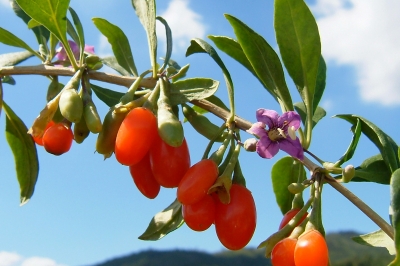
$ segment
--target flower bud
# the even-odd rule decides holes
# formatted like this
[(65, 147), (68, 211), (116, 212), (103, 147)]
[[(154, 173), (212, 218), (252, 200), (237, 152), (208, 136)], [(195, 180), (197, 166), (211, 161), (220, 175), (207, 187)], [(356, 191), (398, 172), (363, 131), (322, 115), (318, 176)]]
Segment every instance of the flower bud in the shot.
[(254, 138), (250, 138), (245, 141), (243, 146), (245, 150), (250, 152), (254, 152), (256, 151), (256, 147), (258, 140)]
[(353, 177), (355, 176), (355, 169), (353, 165), (348, 165), (343, 169), (342, 174), (342, 181), (345, 183), (350, 182)]

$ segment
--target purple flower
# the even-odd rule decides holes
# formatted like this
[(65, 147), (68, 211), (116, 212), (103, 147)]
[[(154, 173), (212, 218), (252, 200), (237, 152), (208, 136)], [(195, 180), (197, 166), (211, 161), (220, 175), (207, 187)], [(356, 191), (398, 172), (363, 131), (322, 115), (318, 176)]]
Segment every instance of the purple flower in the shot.
[[(58, 61), (65, 62), (69, 62), (69, 60), (66, 52), (61, 42), (60, 45), (60, 46), (57, 50), (57, 52), (55, 56), (57, 57)], [(74, 55), (76, 59), (79, 59), (79, 53), (80, 53), (78, 45), (73, 41), (69, 40), (68, 42)], [(86, 45), (85, 46), (84, 51), (88, 53), (94, 54), (94, 46)]]
[[(280, 116), (276, 111), (261, 108), (256, 111), (256, 117), (258, 122), (255, 123), (246, 131), (260, 138), (256, 146), (256, 151), (261, 157), (270, 159), (278, 153), (279, 149), (298, 159), (303, 160), (304, 156), (302, 147), (300, 141), (294, 132), (300, 127), (300, 117), (296, 112), (292, 111), (286, 112)], [(268, 129), (265, 128), (267, 124)]]

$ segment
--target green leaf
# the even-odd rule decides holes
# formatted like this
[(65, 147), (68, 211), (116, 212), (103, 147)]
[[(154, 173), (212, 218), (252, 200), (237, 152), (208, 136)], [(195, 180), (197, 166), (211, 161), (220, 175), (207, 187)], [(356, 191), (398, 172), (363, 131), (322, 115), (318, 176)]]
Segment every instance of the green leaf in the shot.
[(39, 54), (34, 50), (27, 44), (16, 36), (10, 32), (0, 27), (0, 42), (4, 43), (4, 44), (16, 47), (22, 48), (28, 51), (32, 54), (36, 55), (37, 57), (42, 58), (40, 54)]
[(85, 40), (83, 27), (79, 18), (76, 12), (70, 7), (69, 6), (69, 10), (73, 20), (78, 36), (79, 42), (78, 42), (80, 49), (80, 57), (78, 58), (83, 58), (84, 51), (85, 45)]
[(292, 208), (292, 202), (295, 195), (288, 191), (288, 187), (290, 184), (298, 182), (299, 179), (304, 181), (305, 175), (305, 171), (301, 164), (297, 162), (291, 157), (287, 156), (282, 158), (275, 163), (272, 168), (271, 172), (271, 176), (273, 188), (278, 206), (279, 206), (283, 215)]
[(64, 47), (67, 46), (67, 37), (66, 39), (67, 25), (66, 18), (70, 0), (43, 0), (39, 1), (25, 0), (16, 0), (16, 1), (23, 11), (29, 16), (45, 27), (51, 32), (63, 43)]
[(218, 90), (219, 82), (215, 80), (207, 78), (190, 78), (188, 79), (180, 80), (176, 82), (170, 84), (170, 93), (169, 98), (172, 106), (188, 102), (194, 100), (198, 100), (203, 99), (209, 97), (214, 94)]
[(115, 56), (109, 56), (107, 57), (101, 58), (101, 62), (105, 65), (115, 70), (119, 73), (124, 76), (131, 76), (131, 74), (124, 68), (120, 65), (119, 65)]
[(31, 29), (35, 27), (41, 26), (41, 24), (35, 20), (34, 19), (30, 19), (28, 23), (27, 24), (28, 28)]
[(345, 153), (335, 164), (335, 165), (340, 166), (345, 162), (349, 161), (353, 156), (359, 141), (361, 134), (361, 123), (359, 119), (357, 119), (357, 123), (356, 124), (352, 129), (353, 135), (352, 140), (348, 148)]
[(321, 54), (321, 45), (320, 38), (316, 21), (306, 4), (303, 0), (275, 0), (274, 23), (276, 37), (282, 59), (289, 74), (295, 83), (304, 102), (311, 115), (314, 108), (313, 101), (315, 92), (316, 82)]
[[(307, 117), (305, 104), (302, 102), (298, 102), (294, 104), (294, 107), (296, 111), (300, 116), (303, 124), (304, 124), (305, 126)], [(322, 118), (326, 116), (326, 112), (322, 107), (318, 106), (315, 111), (313, 115), (313, 122), (312, 120), (313, 126), (311, 127), (314, 127)]]
[(313, 102), (313, 112), (315, 112), (322, 97), (325, 89), (326, 83), (326, 75), (327, 69), (325, 61), (321, 55), (320, 60), (318, 67), (318, 70), (316, 84)]
[(282, 65), (278, 56), (276, 53), (264, 38), (235, 17), (226, 14), (225, 16), (233, 28), (238, 41), (251, 64), (257, 76), (264, 86), (275, 98), (279, 98), (281, 106), (285, 111), (294, 110), (290, 93), (286, 83)]
[(100, 100), (104, 102), (107, 106), (111, 107), (117, 104), (120, 100), (124, 93), (119, 92), (104, 88), (101, 87), (93, 84), (91, 84), (91, 87), (93, 91)]
[(396, 248), (395, 250), (393, 239), (391, 239), (381, 228), (380, 230), (363, 235), (352, 237), (353, 241), (357, 243), (365, 246), (376, 247), (381, 247), (386, 248), (389, 252), (390, 255), (395, 255), (396, 253)]
[(149, 49), (151, 64), (152, 64), (153, 76), (155, 78), (157, 74), (157, 46), (156, 23), (156, 0), (131, 0), (132, 4), (140, 21), (144, 28), (147, 34)]
[(381, 229), (376, 231), (366, 234), (354, 237), (352, 237), (352, 240), (359, 244), (374, 247), (382, 247), (386, 248), (391, 255), (395, 255), (395, 249), (393, 240), (382, 230)]
[[(36, 20), (32, 20), (31, 17), (26, 14), (19, 6), (15, 0), (10, 0), (10, 3), (16, 15), (19, 17), (29, 26), (30, 21), (34, 21)], [(44, 27), (39, 24), (41, 23), (35, 22), (37, 23), (41, 26), (33, 27), (32, 30), (37, 38), (37, 42), (39, 43), (43, 43), (42, 38), (43, 37), (44, 37), (46, 41), (46, 43), (50, 36), (50, 32)]]
[(2, 82), (7, 84), (14, 85), (16, 84), (16, 82), (12, 76), (3, 76), (2, 78)]
[(218, 48), (219, 49), (237, 61), (250, 71), (254, 76), (258, 78), (258, 77), (252, 66), (250, 62), (247, 58), (240, 44), (235, 40), (226, 36), (219, 36), (211, 35), (207, 38), (211, 39)]
[(128, 39), (123, 31), (117, 26), (111, 23), (104, 19), (100, 18), (92, 18), (92, 20), (95, 25), (99, 30), (108, 40), (112, 47), (113, 52), (118, 63), (122, 67), (133, 75), (138, 76), (132, 53)]
[(355, 170), (356, 170), (355, 175), (351, 181), (354, 182), (373, 182), (386, 185), (390, 184), (391, 172), (383, 159), (381, 154), (378, 154), (369, 158), (368, 158), (362, 162), (360, 166), (356, 167)]
[(253, 67), (243, 51), (243, 50), (239, 43), (235, 40), (231, 38), (224, 36), (218, 36), (210, 35), (212, 36), (208, 36), (220, 50), (224, 52), (231, 57), (237, 61), (241, 64), (253, 74), (274, 98), (277, 101), (276, 95), (272, 92), (265, 86), (263, 82), (257, 75)]
[(67, 33), (78, 46), (80, 47), (80, 42), (78, 34), (70, 20), (67, 17)]
[(145, 240), (158, 240), (162, 238), (171, 232), (179, 228), (184, 222), (182, 215), (182, 210), (181, 212), (182, 205), (176, 200), (162, 211), (156, 214), (150, 222), (147, 228), (143, 234), (138, 239)]
[(157, 16), (156, 19), (160, 21), (165, 27), (166, 33), (167, 46), (166, 55), (164, 59), (164, 65), (160, 68), (163, 69), (168, 65), (169, 65), (169, 61), (171, 57), (173, 44), (172, 39), (172, 35), (171, 30), (166, 20), (163, 18), (159, 16)]
[(4, 54), (0, 54), (0, 67), (13, 66), (17, 65), (20, 63), (33, 56), (33, 55), (31, 52), (27, 51), (23, 51), (19, 52), (16, 52)]
[(393, 209), (392, 219), (392, 223), (394, 228), (395, 234), (395, 238), (394, 240), (396, 252), (396, 256), (395, 260), (389, 265), (400, 265), (400, 169), (397, 169), (397, 170), (393, 172), (391, 179), (390, 185), (391, 205), (392, 211)]
[(398, 151), (398, 146), (390, 136), (385, 133), (379, 128), (377, 126), (366, 119), (356, 115), (344, 114), (340, 115), (333, 116), (336, 117), (341, 118), (349, 122), (354, 125), (356, 125), (359, 118), (361, 125), (361, 130), (376, 146), (379, 150), (382, 155), (382, 157), (392, 173), (399, 168), (400, 164), (399, 163), (399, 159), (397, 155)]
[(217, 64), (221, 69), (223, 73), (226, 82), (231, 109), (231, 114), (234, 114), (234, 88), (232, 80), (230, 74), (228, 70), (216, 51), (213, 47), (203, 40), (198, 38), (196, 38), (191, 40), (191, 44), (188, 48), (186, 52), (186, 56), (193, 55), (191, 54), (198, 53), (205, 53), (209, 55)]
[(28, 129), (23, 122), (4, 101), (3, 106), (6, 116), (6, 138), (14, 155), (16, 172), (20, 188), (20, 201), (21, 205), (27, 203), (33, 194), (39, 171), (39, 166), (36, 146), (31, 136), (27, 133)]

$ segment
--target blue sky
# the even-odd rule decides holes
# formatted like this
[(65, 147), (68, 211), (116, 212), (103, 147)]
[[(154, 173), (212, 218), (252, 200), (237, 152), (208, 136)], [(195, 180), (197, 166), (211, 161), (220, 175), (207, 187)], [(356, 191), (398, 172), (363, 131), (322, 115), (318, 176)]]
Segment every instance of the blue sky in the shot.
[[(15, 174), (13, 157), (4, 136), (0, 138), (0, 266), (36, 266), (87, 265), (117, 256), (148, 249), (192, 249), (213, 252), (224, 250), (212, 228), (198, 234), (184, 226), (158, 242), (147, 242), (136, 239), (146, 228), (153, 215), (168, 205), (175, 197), (175, 190), (163, 189), (155, 200), (149, 200), (140, 194), (132, 181), (128, 170), (113, 158), (103, 161), (102, 156), (94, 153), (96, 136), (92, 135), (82, 144), (74, 143), (70, 152), (59, 157), (54, 156), (39, 148), (40, 172), (34, 196), (27, 205), (19, 207), (19, 189)], [(326, 161), (335, 161), (342, 155), (351, 139), (350, 125), (345, 121), (330, 117), (336, 114), (351, 113), (363, 116), (380, 127), (398, 142), (398, 116), (400, 108), (400, 31), (394, 26), (400, 23), (398, 13), (400, 2), (396, 0), (314, 0), (308, 1), (317, 19), (322, 39), (322, 52), (328, 64), (327, 88), (321, 104), (327, 111), (327, 117), (317, 125), (310, 150)], [(169, 21), (174, 37), (173, 59), (183, 65), (190, 63), (189, 77), (200, 76), (223, 80), (222, 73), (207, 56), (197, 54), (186, 58), (184, 54), (191, 38), (196, 37), (206, 39), (208, 34), (234, 37), (233, 32), (222, 14), (226, 13), (236, 16), (262, 35), (273, 47), (277, 48), (273, 30), (273, 1), (255, 0), (245, 6), (241, 0), (213, 1), (168, 0), (158, 2), (157, 13)], [(97, 54), (111, 55), (111, 48), (90, 20), (94, 17), (102, 17), (122, 28), (128, 36), (139, 72), (149, 68), (147, 42), (144, 31), (138, 20), (129, 1), (86, 1), (70, 0), (84, 25), (87, 44), (94, 45)], [(262, 159), (255, 154), (242, 152), (240, 158), (243, 171), (256, 202), (258, 219), (256, 232), (249, 246), (254, 247), (277, 230), (282, 216), (275, 202), (269, 177), (272, 164), (282, 157), (283, 153), (270, 160)], [(253, 76), (237, 63), (220, 53), (232, 76), (235, 85), (237, 114), (250, 121), (255, 121), (255, 110), (259, 108), (280, 109)], [(323, 196), (323, 220), (326, 231), (356, 230), (365, 233), (377, 230), (377, 226), (369, 220), (357, 209), (329, 186), (325, 186)], [(24, 121), (29, 126), (45, 104), (47, 81), (44, 77), (16, 77), (17, 86), (4, 85), (4, 99)], [(358, 183), (345, 185), (384, 218), (388, 218), (389, 190), (388, 186)], [(9, 7), (8, 0), (0, 0), (0, 26), (14, 33), (35, 48), (35, 37)], [(207, 142), (186, 124), (185, 131), (193, 164), (200, 159)], [(358, 165), (367, 157), (374, 155), (379, 151), (363, 136), (359, 148), (350, 163)], [(216, 94), (226, 101), (226, 90), (223, 82)], [(107, 112), (107, 107), (95, 98), (101, 116)], [(0, 54), (19, 50), (0, 44)], [(4, 132), (5, 123), (3, 113), (0, 120), (0, 132)], [(160, 37), (159, 56), (163, 56), (163, 41)], [(32, 59), (26, 64), (39, 64), (38, 60)], [(107, 86), (121, 91), (125, 88)], [(242, 138), (251, 137), (246, 133), (242, 133)], [(301, 99), (294, 96), (296, 102)], [(288, 77), (287, 82), (293, 87)]]

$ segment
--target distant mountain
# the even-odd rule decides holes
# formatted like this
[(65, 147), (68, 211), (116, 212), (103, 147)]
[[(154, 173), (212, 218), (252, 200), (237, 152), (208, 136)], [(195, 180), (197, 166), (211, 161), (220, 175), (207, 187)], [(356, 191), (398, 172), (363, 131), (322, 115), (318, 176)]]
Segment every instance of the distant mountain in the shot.
[[(225, 251), (211, 254), (203, 252), (186, 250), (178, 250), (164, 251), (148, 250), (112, 259), (101, 263), (94, 264), (91, 266), (163, 266), (167, 265), (178, 266), (238, 266), (246, 265), (257, 266), (271, 266), (270, 260), (265, 258), (263, 250), (251, 249), (244, 249), (239, 251)], [(327, 241), (329, 249), (331, 261), (331, 266), (386, 266), (394, 257), (389, 255), (386, 249), (382, 248), (374, 248), (360, 245), (352, 241), (351, 237), (358, 235), (356, 232), (342, 232), (338, 233), (332, 233), (327, 235)]]

